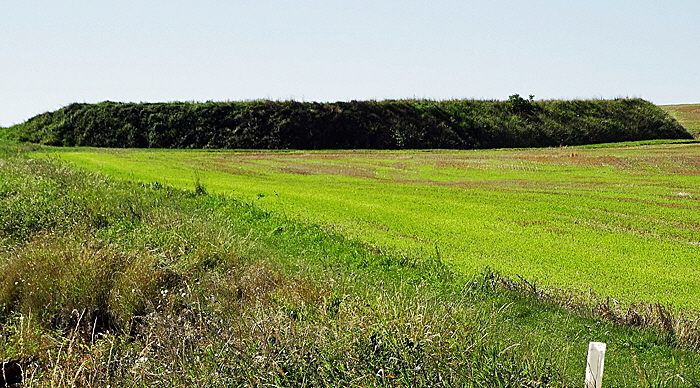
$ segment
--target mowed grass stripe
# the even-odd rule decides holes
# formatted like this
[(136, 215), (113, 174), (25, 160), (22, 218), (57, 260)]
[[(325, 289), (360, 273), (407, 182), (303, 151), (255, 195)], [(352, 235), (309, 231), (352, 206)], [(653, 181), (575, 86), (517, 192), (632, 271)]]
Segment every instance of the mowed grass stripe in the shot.
[(433, 256), (437, 247), (442, 259), (460, 271), (475, 271), (488, 266), (511, 276), (520, 275), (543, 286), (594, 292), (629, 302), (663, 303), (686, 309), (700, 309), (700, 146), (696, 144), (654, 144), (620, 147), (481, 151), (343, 152), (195, 152), (191, 151), (65, 152), (60, 157), (84, 167), (147, 182), (153, 181), (191, 189), (197, 179), (211, 192), (229, 194), (290, 217), (320, 223), (377, 246), (404, 251), (406, 255)]

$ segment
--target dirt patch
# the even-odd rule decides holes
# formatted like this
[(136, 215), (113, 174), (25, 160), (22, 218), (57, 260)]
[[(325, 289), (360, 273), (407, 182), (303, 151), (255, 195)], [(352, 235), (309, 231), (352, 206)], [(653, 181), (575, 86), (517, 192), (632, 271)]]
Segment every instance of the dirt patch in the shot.
[[(639, 171), (644, 175), (650, 170), (676, 175), (695, 176), (700, 168), (700, 145), (696, 144), (646, 146), (644, 154), (634, 147), (605, 149), (555, 148), (518, 150), (406, 152), (358, 151), (302, 152), (273, 151), (220, 153), (208, 160), (217, 170), (238, 175), (258, 175), (264, 170), (300, 175), (333, 175), (364, 179), (378, 179), (409, 183), (420, 183), (431, 182), (423, 175), (432, 171), (458, 178), (451, 169), (466, 171), (507, 170), (518, 170), (538, 172), (553, 172), (556, 168), (605, 167), (627, 171)], [(473, 185), (461, 182), (455, 185)]]

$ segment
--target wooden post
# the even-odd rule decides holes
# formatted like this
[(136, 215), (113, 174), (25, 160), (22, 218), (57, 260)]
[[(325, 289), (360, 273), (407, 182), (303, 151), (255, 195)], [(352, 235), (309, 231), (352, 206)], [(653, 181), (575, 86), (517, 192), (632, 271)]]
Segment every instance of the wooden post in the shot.
[(586, 372), (586, 388), (602, 388), (602, 381), (606, 344), (598, 342), (590, 342), (589, 345)]

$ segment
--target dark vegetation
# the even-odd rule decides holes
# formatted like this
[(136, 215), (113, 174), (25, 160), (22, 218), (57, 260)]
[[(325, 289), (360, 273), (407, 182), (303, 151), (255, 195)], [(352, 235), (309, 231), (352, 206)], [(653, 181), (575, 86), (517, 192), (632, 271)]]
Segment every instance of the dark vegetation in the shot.
[(7, 139), (50, 145), (71, 146), (157, 148), (288, 149), (410, 149), (443, 148), (460, 149), (518, 147), (540, 147), (615, 142), (638, 140), (693, 138), (674, 119), (657, 106), (640, 99), (552, 101), (536, 101), (513, 95), (506, 102), (463, 100), (440, 101), (418, 100), (359, 101), (328, 103), (313, 103), (289, 101), (278, 102), (270, 101), (186, 103), (125, 103), (73, 104), (56, 111), (42, 114), (4, 131)]
[(700, 385), (699, 356), (693, 349), (697, 345), (692, 338), (683, 339), (674, 332), (672, 316), (661, 320), (661, 326), (642, 311), (633, 322), (607, 305), (542, 290), (526, 280), (510, 281), (487, 269), (476, 275), (458, 275), (441, 263), (437, 249), (434, 257), (408, 257), (398, 252), (385, 252), (325, 231), (321, 226), (302, 224), (229, 197), (209, 194), (196, 180), (192, 190), (171, 189), (156, 182), (129, 182), (73, 169), (53, 159), (25, 159), (17, 146), (0, 144), (0, 358), (32, 361), (24, 367), (25, 385), (38, 387), (89, 386), (136, 387), (154, 386), (417, 387), (547, 387), (582, 386), (587, 341), (607, 341), (606, 387), (696, 387)]

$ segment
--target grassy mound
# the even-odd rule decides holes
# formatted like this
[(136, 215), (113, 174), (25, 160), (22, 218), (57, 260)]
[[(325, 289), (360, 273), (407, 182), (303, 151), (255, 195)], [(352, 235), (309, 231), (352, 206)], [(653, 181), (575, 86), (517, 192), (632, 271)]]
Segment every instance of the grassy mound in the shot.
[(218, 103), (168, 103), (146, 104), (105, 102), (97, 104), (73, 104), (56, 111), (39, 115), (5, 131), (5, 138), (49, 145), (78, 146), (157, 148), (292, 149), (390, 149), (540, 147), (657, 139), (692, 138), (690, 134), (662, 109), (642, 99), (575, 101), (535, 101), (514, 95), (506, 102), (463, 100), (441, 101), (413, 100), (366, 101), (321, 103), (257, 101)]

